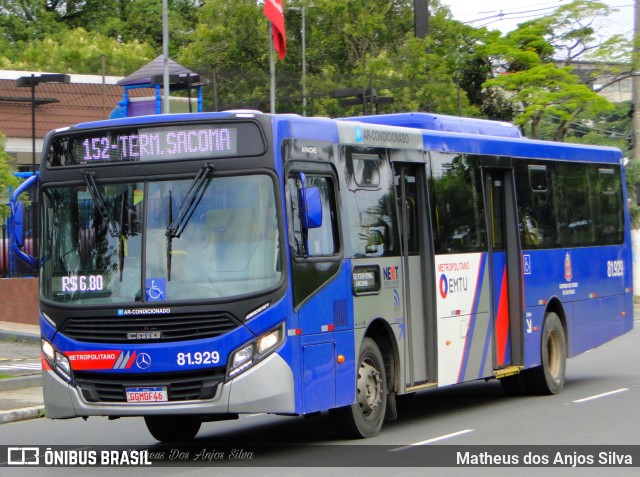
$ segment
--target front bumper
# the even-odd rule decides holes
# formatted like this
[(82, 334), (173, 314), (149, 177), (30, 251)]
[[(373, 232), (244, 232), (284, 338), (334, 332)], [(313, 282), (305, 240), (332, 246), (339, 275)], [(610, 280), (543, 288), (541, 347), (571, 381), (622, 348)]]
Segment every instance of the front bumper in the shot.
[(274, 353), (253, 367), (231, 380), (218, 385), (215, 395), (211, 399), (154, 403), (128, 403), (90, 402), (85, 399), (79, 389), (67, 383), (51, 370), (43, 371), (43, 385), (46, 417), (54, 419), (94, 416), (109, 416), (116, 417), (177, 414), (203, 415), (237, 413), (256, 413), (261, 412), (291, 414), (295, 414), (295, 394), (293, 374), (291, 368), (278, 354)]

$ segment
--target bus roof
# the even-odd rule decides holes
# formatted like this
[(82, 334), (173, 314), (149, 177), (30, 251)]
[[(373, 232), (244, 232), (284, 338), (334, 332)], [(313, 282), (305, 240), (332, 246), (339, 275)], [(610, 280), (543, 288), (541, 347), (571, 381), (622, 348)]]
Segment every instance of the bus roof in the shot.
[[(372, 125), (377, 131), (406, 132), (412, 140), (403, 147), (419, 148), (432, 151), (486, 155), (534, 158), (554, 160), (567, 160), (585, 162), (620, 163), (623, 155), (618, 148), (533, 140), (523, 137), (517, 127), (509, 123), (469, 118), (463, 118), (425, 113), (403, 113), (373, 116), (341, 118), (337, 120), (319, 117), (305, 117), (289, 114), (270, 115), (256, 111), (225, 111), (219, 112), (140, 116), (128, 118), (105, 120), (75, 125), (74, 129), (133, 126), (141, 124), (158, 124), (169, 122), (219, 120), (257, 116), (271, 116), (273, 123), (289, 122), (291, 134), (301, 139), (327, 141), (358, 145), (355, 134), (343, 135), (345, 130)], [(377, 144), (367, 142), (367, 146), (394, 147), (385, 140)], [(421, 142), (414, 139), (422, 136)]]
[(363, 122), (373, 124), (379, 124), (429, 130), (493, 136), (521, 138), (522, 136), (519, 128), (511, 123), (507, 122), (473, 118), (467, 118), (427, 113), (399, 113), (395, 114), (389, 114), (372, 116), (343, 118), (343, 120)]
[(620, 163), (622, 159), (622, 153), (618, 148), (612, 147), (534, 140), (523, 138), (504, 138), (422, 130), (424, 148), (431, 151), (464, 153), (469, 154), (504, 156), (518, 158), (526, 158), (556, 160), (566, 160), (580, 162)]

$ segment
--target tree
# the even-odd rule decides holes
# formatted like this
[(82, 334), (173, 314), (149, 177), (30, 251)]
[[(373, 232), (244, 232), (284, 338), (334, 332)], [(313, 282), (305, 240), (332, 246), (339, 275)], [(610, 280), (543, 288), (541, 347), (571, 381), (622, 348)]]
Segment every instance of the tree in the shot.
[[(345, 107), (338, 101), (330, 98), (330, 92), (337, 88), (368, 88), (372, 86), (381, 92), (403, 82), (398, 62), (391, 63), (395, 57), (402, 58), (410, 48), (408, 32), (413, 32), (412, 3), (404, 0), (364, 3), (353, 0), (316, 0), (311, 7), (305, 2), (289, 2), (288, 6), (306, 6), (306, 42), (307, 86), (314, 103), (314, 114), (346, 115), (363, 109)], [(225, 0), (206, 0), (201, 8), (198, 23), (190, 36), (189, 46), (181, 49), (178, 61), (210, 76), (217, 92), (215, 103), (221, 108), (225, 105), (256, 107), (265, 106), (268, 95), (268, 47), (267, 22), (262, 13), (262, 8), (252, 0), (240, 0), (232, 4)], [(285, 10), (288, 36), (287, 57), (277, 63), (277, 85), (280, 111), (301, 111), (301, 60), (300, 11)], [(245, 28), (249, 24), (257, 27)], [(426, 55), (424, 48), (421, 54)]]
[[(520, 112), (515, 121), (524, 128), (528, 128), (532, 137), (539, 137), (540, 131), (549, 129), (540, 127), (543, 121), (550, 121), (555, 125), (547, 139), (565, 140), (572, 124), (579, 115), (588, 113), (591, 118), (595, 118), (612, 109), (612, 105), (582, 82), (572, 67), (576, 61), (597, 58), (617, 45), (624, 49), (625, 44), (618, 36), (604, 40), (598, 35), (596, 25), (600, 18), (609, 14), (610, 10), (606, 5), (590, 1), (578, 0), (555, 10), (553, 14), (521, 24), (518, 29), (488, 46), (487, 51), (499, 76), (488, 81), (483, 85), (495, 95), (502, 91)], [(557, 65), (559, 59), (564, 66)]]
[(103, 57), (107, 59), (107, 67), (106, 74), (115, 75), (126, 75), (143, 65), (155, 57), (154, 49), (149, 45), (135, 40), (127, 43), (121, 42), (96, 32), (89, 32), (81, 28), (77, 28), (73, 30), (63, 29), (56, 33), (41, 40), (35, 40), (30, 42), (11, 60), (7, 58), (0, 58), (0, 66), (9, 69), (60, 71), (71, 73), (95, 74), (103, 71), (102, 62)]
[[(267, 21), (258, 5), (252, 0), (238, 0), (234, 2), (223, 0), (206, 0), (199, 11), (198, 20), (189, 36), (188, 45), (180, 49), (176, 60), (210, 78), (211, 90), (216, 96), (208, 101), (209, 108), (223, 109), (242, 106), (255, 108), (262, 101), (267, 105), (269, 96), (268, 57), (268, 46)], [(278, 62), (279, 69), (283, 62)]]
[[(149, 44), (159, 53), (162, 49), (163, 42), (162, 31), (162, 0), (93, 0), (101, 5), (94, 10), (91, 17), (93, 29), (109, 37), (126, 42), (136, 41)], [(198, 0), (169, 0), (168, 7), (170, 51), (175, 51), (188, 44), (188, 38), (199, 17), (202, 2)], [(77, 27), (87, 25), (81, 23), (72, 26)], [(236, 1), (227, 3), (235, 5)]]
[(588, 86), (580, 83), (578, 76), (572, 74), (570, 67), (557, 68), (553, 63), (545, 63), (529, 69), (512, 73), (506, 73), (499, 77), (486, 82), (485, 87), (490, 88), (498, 87), (511, 94), (511, 100), (522, 106), (522, 111), (517, 117), (515, 122), (523, 127), (528, 125), (530, 129), (530, 137), (535, 138), (539, 137), (539, 124), (545, 116), (560, 119), (553, 135), (553, 140), (561, 141), (565, 138), (569, 124), (580, 112), (588, 112), (594, 117), (614, 107), (605, 98), (592, 91)]
[(60, 30), (63, 26), (57, 22), (55, 17), (47, 11), (47, 3), (43, 0), (27, 0), (19, 2), (8, 0), (0, 0), (0, 36), (3, 40), (0, 44), (0, 57), (4, 56), (10, 58), (17, 54), (31, 41), (43, 38)]
[[(156, 0), (0, 0), (0, 56), (11, 62), (19, 60), (24, 49), (29, 48), (33, 42), (43, 41), (51, 37), (59, 37), (69, 31), (75, 31), (79, 28), (123, 44), (149, 44), (156, 53), (149, 56), (154, 57), (162, 50), (162, 1)], [(195, 24), (201, 4), (200, 0), (169, 0), (170, 48), (172, 52), (185, 44), (185, 40)]]

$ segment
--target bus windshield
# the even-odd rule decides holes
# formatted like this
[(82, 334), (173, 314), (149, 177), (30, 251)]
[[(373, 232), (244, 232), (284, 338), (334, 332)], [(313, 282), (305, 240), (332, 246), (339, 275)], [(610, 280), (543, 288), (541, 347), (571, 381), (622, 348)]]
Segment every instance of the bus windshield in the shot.
[[(194, 179), (134, 182), (102, 184), (89, 180), (83, 185), (47, 188), (43, 192), (43, 208), (41, 290), (43, 298), (58, 302), (71, 302), (80, 304), (123, 303), (223, 299), (264, 291), (279, 283), (281, 274), (279, 238), (273, 181), (268, 175), (247, 175), (231, 177), (214, 177), (193, 194)], [(184, 212), (185, 203), (191, 206)]]

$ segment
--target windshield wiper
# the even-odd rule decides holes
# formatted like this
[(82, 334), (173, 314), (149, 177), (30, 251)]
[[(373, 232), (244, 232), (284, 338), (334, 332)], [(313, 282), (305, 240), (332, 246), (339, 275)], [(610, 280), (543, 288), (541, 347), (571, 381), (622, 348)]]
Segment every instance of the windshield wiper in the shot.
[(111, 237), (120, 237), (121, 233), (119, 225), (111, 215), (97, 186), (94, 178), (95, 172), (84, 169), (81, 172), (83, 175), (90, 193), (101, 217), (107, 224)]
[[(99, 190), (95, 181), (95, 172), (84, 169), (81, 172), (84, 177), (88, 189), (93, 199), (95, 205), (103, 221), (107, 224), (107, 228), (111, 236), (119, 239), (119, 249), (118, 253), (119, 259), (120, 282), (123, 280), (123, 274), (125, 251), (125, 236), (122, 234), (121, 227), (115, 220), (110, 213)], [(122, 206), (124, 210), (124, 202)]]
[(180, 237), (200, 202), (211, 181), (209, 174), (213, 169), (213, 165), (206, 163), (202, 167), (194, 179), (190, 187), (182, 201), (174, 218), (173, 215), (173, 201), (171, 193), (169, 195), (169, 224), (166, 230), (165, 234), (167, 238), (166, 242), (167, 264), (168, 282), (171, 278), (172, 239)]

